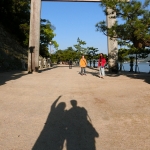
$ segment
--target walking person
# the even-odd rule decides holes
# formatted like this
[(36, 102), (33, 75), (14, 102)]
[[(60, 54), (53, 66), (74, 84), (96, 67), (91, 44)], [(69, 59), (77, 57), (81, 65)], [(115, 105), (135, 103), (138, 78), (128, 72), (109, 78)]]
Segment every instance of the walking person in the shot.
[(87, 62), (85, 58), (84, 59), (84, 54), (80, 60), (81, 73), (81, 75), (86, 75), (86, 73), (85, 69), (87, 65)]
[(99, 74), (99, 78), (104, 78), (105, 74), (105, 67), (104, 69), (106, 62), (106, 60), (103, 54), (104, 53), (100, 53), (100, 56), (98, 62)]
[(72, 60), (70, 58), (69, 63), (69, 69), (72, 69)]

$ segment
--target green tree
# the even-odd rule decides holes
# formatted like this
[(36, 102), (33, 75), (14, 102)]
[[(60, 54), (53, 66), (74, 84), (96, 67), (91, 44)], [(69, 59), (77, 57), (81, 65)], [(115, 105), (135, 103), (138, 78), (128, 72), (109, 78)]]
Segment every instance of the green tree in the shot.
[(65, 51), (64, 49), (64, 53), (65, 61), (69, 61), (70, 60), (74, 61), (76, 58), (76, 51), (71, 48), (73, 47), (68, 47)]
[[(92, 59), (96, 59), (96, 52), (98, 52), (98, 48), (90, 47), (86, 48), (88, 49), (87, 59), (91, 60), (90, 61), (90, 68), (91, 66)], [(95, 62), (97, 61), (93, 60), (93, 64), (95, 68)]]
[(118, 52), (118, 61), (120, 62), (120, 66), (119, 70), (122, 71), (123, 64), (124, 62), (129, 60), (128, 56), (127, 58), (128, 54), (128, 50), (126, 49), (120, 48)]
[(61, 50), (57, 50), (54, 55), (55, 55), (55, 58), (57, 62), (58, 63), (63, 60), (63, 51)]
[(57, 62), (64, 61), (62, 62), (67, 62), (71, 59), (73, 61), (77, 60), (76, 59), (76, 52), (72, 47), (68, 47), (68, 48), (64, 50), (60, 50), (56, 51), (53, 55), (53, 61), (55, 57), (55, 61)]
[(55, 46), (53, 47), (57, 49), (59, 45), (58, 44), (55, 40), (52, 39), (57, 35), (54, 33), (55, 27), (53, 26), (52, 25), (50, 21), (45, 19), (41, 19), (41, 25), (40, 32), (41, 30), (40, 35), (40, 55), (44, 57), (49, 57), (49, 54), (48, 49), (50, 48), (48, 48), (51, 41), (51, 45)]
[(26, 47), (28, 46), (29, 31), (30, 9), (30, 0), (1, 0), (0, 3), (0, 23), (4, 25), (9, 32), (17, 36), (20, 43), (22, 45)]
[(86, 48), (88, 49), (88, 54), (90, 55), (90, 59), (94, 59), (95, 56), (98, 51), (98, 48), (90, 47)]
[[(101, 4), (102, 8), (106, 8), (105, 9), (104, 11), (107, 16), (108, 14), (106, 7), (107, 8), (111, 8), (112, 10), (111, 14), (113, 19), (114, 18), (121, 18), (120, 24), (118, 20), (111, 28), (108, 28), (105, 21), (102, 21), (96, 24), (96, 27), (97, 31), (103, 32), (106, 36), (110, 36), (111, 38), (115, 38), (120, 42), (130, 48), (130, 52), (133, 53), (132, 49), (136, 55), (138, 55), (146, 53), (146, 56), (149, 52), (150, 54), (150, 49), (148, 48), (150, 45), (150, 13), (149, 9), (147, 9), (150, 3), (150, 0), (146, 0), (143, 4), (140, 2), (136, 0), (130, 0), (128, 3), (126, 0), (122, 1), (114, 0), (103, 0)], [(138, 71), (136, 67), (135, 72)]]
[(85, 44), (86, 46), (86, 42), (81, 40), (80, 39), (78, 36), (77, 42), (78, 43), (73, 46), (75, 47), (78, 57), (80, 57), (82, 55), (86, 55), (88, 53), (88, 49), (83, 47)]
[[(29, 36), (30, 18), (30, 1), (32, 0), (1, 0), (0, 3), (0, 23), (4, 25), (9, 32), (13, 34), (17, 37), (20, 44), (25, 47), (28, 48), (29, 42)], [(41, 26), (40, 45), (40, 53), (43, 57), (47, 57), (49, 56), (48, 47), (50, 40), (51, 42), (51, 43), (57, 51), (59, 45), (58, 44), (55, 40), (52, 39), (57, 35), (54, 32), (55, 28), (49, 21), (45, 19), (41, 19)]]

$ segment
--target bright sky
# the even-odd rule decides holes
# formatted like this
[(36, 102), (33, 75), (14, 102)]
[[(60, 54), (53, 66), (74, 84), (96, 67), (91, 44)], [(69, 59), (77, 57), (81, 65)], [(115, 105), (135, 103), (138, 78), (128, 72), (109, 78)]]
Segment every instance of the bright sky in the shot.
[[(77, 44), (77, 39), (78, 37), (82, 40), (86, 42), (86, 45), (83, 47), (91, 47), (98, 48), (99, 52), (101, 52), (107, 54), (107, 37), (101, 33), (96, 31), (95, 24), (100, 21), (105, 20), (106, 20), (106, 17), (103, 12), (101, 7), (99, 6), (100, 2), (42, 2), (41, 18), (49, 20), (56, 28), (55, 32), (57, 36), (53, 39), (56, 40), (59, 45), (59, 49), (63, 50), (68, 48), (66, 47), (73, 47), (74, 49), (73, 45)], [(54, 49), (53, 46), (52, 49)]]

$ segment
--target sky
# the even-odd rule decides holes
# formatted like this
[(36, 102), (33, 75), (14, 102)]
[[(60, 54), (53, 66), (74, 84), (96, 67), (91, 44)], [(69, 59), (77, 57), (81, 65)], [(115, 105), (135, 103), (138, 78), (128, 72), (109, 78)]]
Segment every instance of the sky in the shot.
[[(86, 45), (83, 47), (91, 47), (98, 48), (99, 52), (106, 54), (108, 53), (107, 46), (107, 38), (103, 33), (99, 32), (96, 31), (96, 26), (95, 28), (96, 23), (100, 22), (101, 21), (106, 20), (106, 17), (102, 10), (102, 8), (98, 5), (101, 3), (97, 2), (42, 2), (41, 15), (41, 19), (46, 19), (50, 21), (52, 25), (54, 25), (56, 29), (55, 28), (54, 32), (57, 36), (52, 40), (56, 40), (59, 45), (59, 49), (64, 50), (68, 48), (69, 47), (74, 47), (73, 45), (77, 44), (77, 38), (79, 37), (81, 40), (86, 42)], [(53, 52), (55, 50), (52, 46), (51, 48)]]

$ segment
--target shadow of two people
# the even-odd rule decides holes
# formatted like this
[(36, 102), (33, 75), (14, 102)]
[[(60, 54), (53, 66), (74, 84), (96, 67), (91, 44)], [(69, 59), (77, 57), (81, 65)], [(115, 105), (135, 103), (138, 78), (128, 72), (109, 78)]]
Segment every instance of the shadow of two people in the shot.
[(65, 110), (66, 104), (63, 102), (61, 102), (57, 105), (58, 100), (62, 97), (60, 95), (54, 102), (51, 106), (51, 110), (47, 118), (47, 120), (43, 129), (32, 149), (33, 150), (63, 150), (64, 144), (66, 139), (66, 145), (65, 145), (67, 150), (96, 150), (95, 143), (95, 137), (99, 136), (94, 127), (92, 126), (90, 117), (88, 115), (87, 110), (83, 107), (81, 107), (77, 106), (77, 102), (76, 100), (72, 100), (70, 101), (72, 106), (69, 110)]

